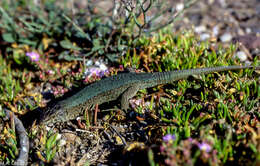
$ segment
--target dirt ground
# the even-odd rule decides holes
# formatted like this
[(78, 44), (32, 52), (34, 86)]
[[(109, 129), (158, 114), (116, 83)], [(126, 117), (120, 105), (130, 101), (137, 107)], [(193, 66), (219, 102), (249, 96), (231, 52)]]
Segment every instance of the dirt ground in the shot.
[(260, 55), (259, 49), (260, 49), (260, 0), (239, 0), (235, 1), (229, 0), (200, 0), (196, 4), (186, 11), (183, 19), (175, 24), (175, 29), (183, 29), (184, 27), (187, 29), (194, 27), (194, 31), (199, 35), (201, 39), (217, 40), (219, 42), (223, 44), (228, 43), (234, 43), (239, 42), (243, 44), (238, 48), (248, 56), (244, 57), (237, 56), (242, 62), (253, 57)]

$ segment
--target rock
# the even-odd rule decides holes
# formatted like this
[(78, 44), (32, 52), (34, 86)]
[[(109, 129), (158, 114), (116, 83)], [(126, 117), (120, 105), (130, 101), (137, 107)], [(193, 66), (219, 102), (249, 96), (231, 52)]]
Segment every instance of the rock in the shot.
[(81, 142), (80, 138), (76, 135), (73, 133), (64, 133), (64, 136), (66, 140), (66, 142), (71, 143), (72, 143), (72, 144), (76, 142), (76, 143), (80, 144)]
[(178, 3), (176, 6), (176, 11), (179, 12), (183, 10), (184, 8), (184, 4), (182, 3)]
[(230, 42), (232, 38), (232, 35), (229, 33), (224, 33), (221, 37), (220, 35), (220, 40), (223, 42)]
[(210, 38), (210, 35), (208, 33), (204, 33), (200, 35), (200, 40), (203, 41), (204, 41)]
[(216, 37), (217, 35), (218, 37), (219, 31), (219, 27), (217, 25), (213, 27), (212, 31), (212, 35)]
[(200, 34), (201, 33), (206, 31), (206, 27), (203, 25), (201, 25), (194, 28), (194, 30), (195, 32)]
[(242, 60), (242, 62), (247, 60), (247, 56), (245, 52), (241, 51), (238, 51), (235, 55), (235, 57), (240, 59), (241, 62)]
[(258, 36), (256, 36), (252, 34), (248, 34), (248, 35), (239, 36), (234, 39), (234, 42), (239, 42), (243, 44), (247, 49), (251, 49), (251, 50), (255, 49), (260, 48), (260, 37)]

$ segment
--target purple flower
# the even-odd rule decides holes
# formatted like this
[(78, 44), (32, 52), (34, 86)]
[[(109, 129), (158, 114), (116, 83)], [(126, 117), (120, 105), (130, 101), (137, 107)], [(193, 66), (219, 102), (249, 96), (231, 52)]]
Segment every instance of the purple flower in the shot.
[(141, 105), (142, 103), (142, 99), (130, 99), (129, 102), (132, 108), (136, 108), (136, 107)]
[(189, 142), (193, 142), (193, 140), (190, 136), (188, 139)]
[(47, 73), (51, 75), (55, 74), (56, 73), (52, 70), (48, 70)]
[(163, 139), (164, 142), (174, 141), (176, 138), (176, 136), (171, 134), (168, 134), (164, 136)]
[(208, 144), (204, 142), (200, 143), (198, 143), (198, 146), (201, 151), (203, 151), (207, 152), (207, 153), (211, 151), (212, 147)]
[(85, 73), (86, 76), (87, 74), (87, 78), (89, 78), (93, 76), (94, 75), (95, 75), (100, 78), (102, 78), (106, 73), (110, 73), (109, 72), (107, 69), (105, 70), (95, 67), (94, 67), (87, 69)]
[(31, 61), (35, 61), (33, 62), (39, 61), (39, 59), (40, 55), (38, 53), (34, 52), (27, 52), (29, 53), (25, 53), (27, 54), (25, 55), (29, 57)]

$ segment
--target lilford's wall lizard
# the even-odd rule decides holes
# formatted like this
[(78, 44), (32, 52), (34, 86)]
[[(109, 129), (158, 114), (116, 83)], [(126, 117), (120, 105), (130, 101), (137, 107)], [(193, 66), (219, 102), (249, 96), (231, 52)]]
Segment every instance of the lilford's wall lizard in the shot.
[(91, 109), (94, 104), (100, 104), (118, 99), (121, 101), (121, 109), (126, 110), (129, 104), (128, 100), (134, 96), (139, 90), (151, 87), (162, 84), (170, 83), (187, 77), (193, 75), (198, 75), (230, 70), (235, 70), (249, 68), (253, 68), (259, 71), (260, 66), (255, 67), (251, 66), (221, 66), (219, 67), (205, 68), (191, 69), (185, 70), (164, 72), (148, 73), (136, 73), (132, 72), (119, 74), (111, 77), (105, 78), (101, 80), (87, 86), (77, 93), (70, 97), (64, 100), (58, 102), (54, 105), (46, 108), (42, 115), (40, 123), (47, 124), (59, 122), (64, 122), (73, 119), (82, 114), (85, 108)]

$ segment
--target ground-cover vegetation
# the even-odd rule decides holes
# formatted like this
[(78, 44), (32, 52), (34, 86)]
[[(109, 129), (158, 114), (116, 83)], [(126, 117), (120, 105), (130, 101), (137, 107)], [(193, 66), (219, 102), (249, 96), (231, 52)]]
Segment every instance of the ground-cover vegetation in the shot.
[[(259, 101), (260, 95), (259, 72), (252, 69), (247, 69), (234, 72), (224, 72), (192, 77), (169, 84), (142, 90), (130, 101), (131, 107), (127, 115), (121, 114), (117, 103), (110, 103), (99, 108), (98, 117), (91, 124), (86, 117), (87, 112), (82, 120), (69, 122), (65, 124), (56, 124), (52, 129), (42, 126), (32, 125), (27, 130), (31, 143), (29, 157), (29, 164), (75, 164), (84, 165), (102, 163), (109, 163), (141, 165), (240, 165), (253, 165), (260, 160), (259, 147)], [(47, 1), (37, 6), (31, 1), (19, 1), (15, 2), (3, 1), (0, 6), (0, 100), (1, 116), (4, 117), (2, 110), (9, 109), (21, 118), (27, 113), (39, 107), (45, 107), (46, 103), (59, 97), (73, 92), (76, 87), (82, 87), (105, 76), (113, 75), (132, 67), (138, 72), (146, 72), (165, 71), (228, 65), (241, 65), (238, 59), (233, 58), (237, 48), (234, 44), (226, 49), (211, 42), (202, 42), (190, 31), (174, 33), (168, 28), (157, 31), (148, 28), (148, 24), (138, 12), (129, 10), (130, 14), (128, 19), (113, 24), (109, 21), (105, 22), (104, 15), (99, 15), (93, 11), (80, 10), (74, 13), (52, 1)], [(17, 158), (19, 151), (18, 139), (12, 120), (5, 121), (1, 119), (0, 148), (0, 163), (11, 164)], [(251, 63), (255, 66), (260, 66), (259, 57), (255, 57)], [(138, 162), (138, 158), (142, 158), (143, 163)]]

